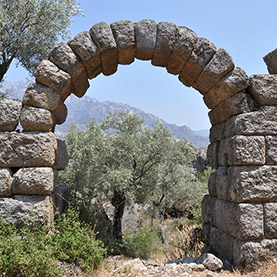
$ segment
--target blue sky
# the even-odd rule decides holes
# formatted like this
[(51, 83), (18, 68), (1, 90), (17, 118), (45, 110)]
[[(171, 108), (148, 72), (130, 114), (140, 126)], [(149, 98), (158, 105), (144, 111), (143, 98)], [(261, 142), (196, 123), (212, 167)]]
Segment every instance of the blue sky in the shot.
[[(277, 0), (234, 0), (230, 1), (210, 0), (171, 0), (167, 1), (145, 0), (134, 1), (130, 0), (106, 1), (83, 0), (78, 2), (84, 13), (85, 17), (75, 17), (74, 22), (70, 27), (73, 36), (82, 31), (88, 30), (93, 24), (102, 21), (110, 23), (119, 20), (126, 19), (135, 22), (148, 18), (158, 22), (165, 21), (172, 22), (178, 25), (186, 26), (196, 32), (198, 36), (205, 37), (215, 44), (217, 48), (225, 48), (233, 58), (236, 65), (244, 69), (250, 75), (268, 73), (262, 57), (277, 47), (277, 27), (276, 20)], [(167, 73), (166, 69), (152, 66), (149, 61), (142, 61), (136, 60), (132, 65), (119, 66), (118, 70), (114, 75), (106, 77), (101, 74), (90, 82), (90, 88), (86, 94), (101, 101), (107, 100), (117, 102), (126, 103), (156, 115), (170, 123), (181, 125), (185, 124), (195, 130), (211, 128), (208, 117), (208, 110), (203, 103), (201, 94), (195, 90), (184, 86), (178, 80), (176, 76)], [(13, 65), (6, 76), (5, 80), (21, 80), (29, 76), (23, 68), (17, 68)]]

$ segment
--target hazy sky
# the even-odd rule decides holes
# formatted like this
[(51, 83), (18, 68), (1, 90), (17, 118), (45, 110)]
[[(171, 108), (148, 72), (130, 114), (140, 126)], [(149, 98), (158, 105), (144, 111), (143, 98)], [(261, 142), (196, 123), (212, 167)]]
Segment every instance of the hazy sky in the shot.
[[(144, 0), (134, 1), (130, 0), (106, 1), (83, 0), (78, 2), (84, 13), (85, 17), (76, 17), (70, 28), (73, 36), (82, 31), (88, 30), (93, 24), (101, 21), (112, 22), (125, 19), (135, 22), (148, 18), (158, 22), (165, 21), (172, 22), (180, 26), (186, 26), (196, 32), (198, 36), (205, 37), (215, 44), (217, 48), (224, 47), (233, 58), (236, 65), (242, 68), (250, 75), (267, 73), (266, 67), (262, 57), (277, 47), (277, 26), (276, 22), (277, 0), (234, 0), (230, 1), (214, 0), (158, 0)], [(101, 74), (90, 82), (90, 88), (86, 94), (101, 101), (107, 100), (117, 102), (126, 103), (156, 115), (170, 123), (174, 123), (180, 125), (184, 124), (196, 130), (209, 128), (208, 110), (203, 103), (201, 94), (193, 89), (184, 87), (176, 76), (167, 73), (166, 69), (152, 66), (150, 62), (136, 60), (133, 64), (126, 66), (120, 66), (115, 74), (107, 77)], [(6, 80), (21, 80), (29, 75), (26, 71), (13, 65), (6, 76)]]

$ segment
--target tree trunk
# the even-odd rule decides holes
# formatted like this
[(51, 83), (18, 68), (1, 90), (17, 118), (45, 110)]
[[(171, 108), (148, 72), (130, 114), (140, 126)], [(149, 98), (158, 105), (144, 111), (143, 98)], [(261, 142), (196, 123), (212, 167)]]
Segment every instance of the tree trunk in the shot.
[(115, 208), (114, 213), (113, 220), (112, 233), (113, 237), (117, 240), (122, 241), (122, 219), (124, 211), (126, 199), (125, 194), (124, 192), (114, 192), (114, 194), (112, 200), (112, 204), (114, 207)]
[(160, 226), (162, 241), (162, 243), (167, 244), (166, 235), (165, 227), (164, 222), (164, 216), (165, 212), (163, 208), (159, 210)]
[(7, 61), (9, 62), (5, 62), (1, 64), (0, 65), (0, 83), (1, 83), (4, 77), (4, 76), (8, 70), (10, 65), (11, 61)]

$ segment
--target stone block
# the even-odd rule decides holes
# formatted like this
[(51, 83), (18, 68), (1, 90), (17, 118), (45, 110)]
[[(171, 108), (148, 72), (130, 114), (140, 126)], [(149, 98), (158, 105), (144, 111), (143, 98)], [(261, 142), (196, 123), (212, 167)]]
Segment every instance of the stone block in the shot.
[(6, 132), (2, 132), (0, 135), (0, 167), (31, 167), (35, 166), (42, 167), (50, 167), (54, 166), (56, 157), (55, 153), (57, 148), (57, 141), (55, 136), (52, 132), (46, 133), (28, 133)]
[(245, 71), (238, 67), (235, 68), (235, 69), (222, 79), (218, 82), (209, 90), (207, 94), (204, 95), (204, 101), (208, 108), (212, 109), (214, 108), (219, 104), (231, 96), (232, 96), (239, 92), (244, 90), (248, 87), (250, 83), (249, 78), (246, 73)]
[(5, 98), (0, 98), (0, 131), (14, 131), (18, 124), (22, 105), (21, 101)]
[(273, 164), (277, 165), (277, 136), (266, 136), (266, 163), (269, 164)]
[(210, 130), (210, 134), (209, 138), (211, 142), (219, 141), (224, 138), (224, 134), (225, 122), (221, 122), (223, 123), (216, 124), (212, 126)]
[(217, 186), (216, 181), (217, 175), (217, 171), (216, 171), (212, 173), (211, 174), (209, 178), (208, 185), (209, 195), (213, 197), (217, 197)]
[(31, 106), (39, 108), (42, 108), (50, 111), (54, 111), (58, 106), (61, 96), (59, 93), (52, 89), (43, 85), (34, 83), (35, 84), (30, 84), (26, 90), (23, 99), (23, 105), (27, 106)]
[(130, 21), (126, 20), (120, 20), (122, 21), (118, 21), (111, 24), (111, 28), (116, 41), (118, 53), (118, 63), (121, 64), (130, 64), (134, 61), (136, 49), (135, 32), (135, 30), (134, 23)]
[(258, 75), (254, 75), (250, 76), (250, 85), (249, 90), (251, 93), (253, 97), (261, 106), (266, 105), (277, 105), (277, 77), (276, 75), (256, 74)]
[(230, 72), (234, 69), (234, 64), (232, 58), (229, 53), (225, 50), (221, 48), (215, 53), (215, 54), (210, 61), (204, 68), (197, 79), (196, 80), (192, 86), (203, 94), (205, 94), (218, 82)]
[(102, 72), (102, 63), (101, 58), (100, 51), (96, 44), (93, 40), (89, 33), (90, 32), (81, 32), (72, 39), (68, 41), (68, 44), (71, 48), (81, 60), (86, 69), (87, 73), (89, 79), (95, 78), (97, 76)]
[(157, 23), (153, 20), (145, 19), (135, 23), (135, 27), (136, 43), (137, 47), (136, 50), (136, 58), (142, 60), (151, 60), (153, 56), (156, 42), (157, 30)]
[(70, 75), (66, 72), (60, 69), (54, 64), (51, 61), (47, 60), (43, 60), (37, 68), (35, 72), (34, 71), (34, 75), (36, 78), (36, 82), (51, 88), (61, 94), (62, 99), (65, 100), (70, 94), (72, 90), (72, 84)]
[(277, 201), (277, 166), (269, 166), (265, 165), (263, 166), (233, 166), (229, 167), (228, 172), (228, 176), (229, 184), (227, 196), (229, 201), (236, 202), (254, 202)]
[(263, 106), (257, 111), (241, 114), (233, 117), (228, 120), (225, 125), (225, 129), (224, 133), (225, 137), (229, 137), (235, 135), (275, 135), (277, 132), (277, 123), (276, 125), (277, 117), (277, 106)]
[(68, 203), (68, 187), (64, 186), (56, 186), (53, 194), (54, 206), (55, 214), (55, 218), (56, 218), (60, 217), (58, 216), (64, 213), (67, 207)]
[(20, 123), (24, 131), (53, 131), (53, 130), (55, 126), (56, 119), (52, 112), (45, 109), (27, 106), (24, 106), (21, 112), (20, 119)]
[(100, 22), (95, 24), (91, 27), (91, 28), (89, 32), (96, 44), (100, 50), (101, 53), (102, 69), (103, 74), (107, 76), (117, 72), (118, 62), (117, 45), (111, 29), (110, 25), (105, 22)]
[(221, 140), (219, 145), (218, 156), (218, 161), (219, 165), (223, 166), (234, 165), (265, 165), (265, 138), (262, 136), (243, 136), (237, 135), (239, 136), (234, 136), (230, 138)]
[(73, 92), (76, 96), (81, 97), (83, 96), (89, 87), (88, 77), (84, 67), (80, 60), (69, 46), (69, 45), (64, 42), (56, 44), (52, 50), (49, 55), (49, 60), (59, 67), (70, 75), (72, 79), (73, 88)]
[(228, 179), (227, 168), (225, 167), (218, 167), (216, 176), (216, 180), (215, 181), (216, 185), (217, 197), (224, 200), (227, 200), (228, 183)]
[(267, 66), (268, 72), (271, 74), (276, 74), (277, 72), (277, 47), (276, 49), (270, 52), (263, 58)]
[(210, 242), (210, 235), (211, 225), (206, 223), (203, 223), (202, 228), (202, 235), (203, 237), (205, 242), (208, 243)]
[(48, 167), (29, 167), (27, 168), (22, 168), (17, 171), (14, 175), (13, 182), (13, 194), (32, 195), (50, 195), (53, 191), (56, 177), (54, 172), (52, 168)]
[(42, 222), (48, 224), (53, 220), (53, 205), (51, 196), (34, 196), (20, 195), (16, 195), (12, 198), (0, 198), (0, 216), (4, 222), (8, 222), (13, 223), (20, 227), (24, 224), (27, 224), (31, 222)]
[(277, 212), (277, 203), (265, 203), (264, 206), (264, 215), (265, 233), (265, 237), (268, 238), (272, 238), (277, 239), (277, 222), (276, 218)]
[(216, 53), (216, 49), (215, 45), (206, 39), (204, 38), (199, 38), (196, 43), (195, 47), (190, 56), (187, 60), (181, 72), (180, 71), (179, 79), (183, 84), (187, 86), (191, 86), (198, 77), (204, 68), (209, 62), (212, 58), (215, 53)]
[(59, 125), (64, 123), (67, 117), (68, 111), (66, 106), (63, 101), (60, 101), (60, 102), (56, 110), (53, 111), (54, 116), (55, 114), (56, 120), (56, 124), (58, 124)]
[(208, 164), (214, 168), (217, 168), (218, 166), (218, 151), (219, 143), (217, 142), (213, 142), (208, 145), (207, 154)]
[(215, 208), (216, 198), (212, 197), (209, 195), (205, 195), (202, 200), (201, 206), (202, 204), (202, 210), (201, 208), (202, 214), (203, 222), (212, 225), (216, 224), (215, 223)]
[(57, 139), (58, 144), (57, 153), (57, 158), (56, 169), (59, 170), (64, 170), (67, 165), (69, 160), (69, 156), (65, 142), (59, 139)]
[(157, 26), (157, 34), (153, 57), (152, 60), (152, 65), (165, 67), (166, 66), (172, 50), (175, 41), (176, 31), (176, 25), (172, 23), (166, 22), (159, 22)]
[(12, 183), (13, 179), (12, 176), (12, 172), (10, 169), (0, 168), (0, 197), (8, 197), (12, 195)]
[(209, 112), (209, 117), (212, 124), (212, 125), (224, 122), (233, 116), (239, 114), (243, 113), (247, 113), (257, 109), (256, 105), (250, 94), (245, 92), (240, 92), (233, 96), (220, 103), (218, 106)]
[(182, 26), (178, 26), (176, 32), (176, 36), (174, 45), (166, 67), (168, 72), (175, 75), (179, 74), (184, 66), (185, 62), (189, 58), (197, 40), (197, 36), (196, 33), (191, 30), (187, 28)]

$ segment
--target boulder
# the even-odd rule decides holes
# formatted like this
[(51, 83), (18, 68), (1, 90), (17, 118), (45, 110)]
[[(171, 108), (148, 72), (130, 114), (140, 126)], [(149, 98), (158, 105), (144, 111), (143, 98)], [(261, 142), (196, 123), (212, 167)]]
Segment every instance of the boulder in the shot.
[(202, 264), (208, 269), (214, 271), (220, 270), (223, 266), (223, 262), (218, 258), (214, 255), (210, 253), (204, 253), (197, 261), (197, 263)]

